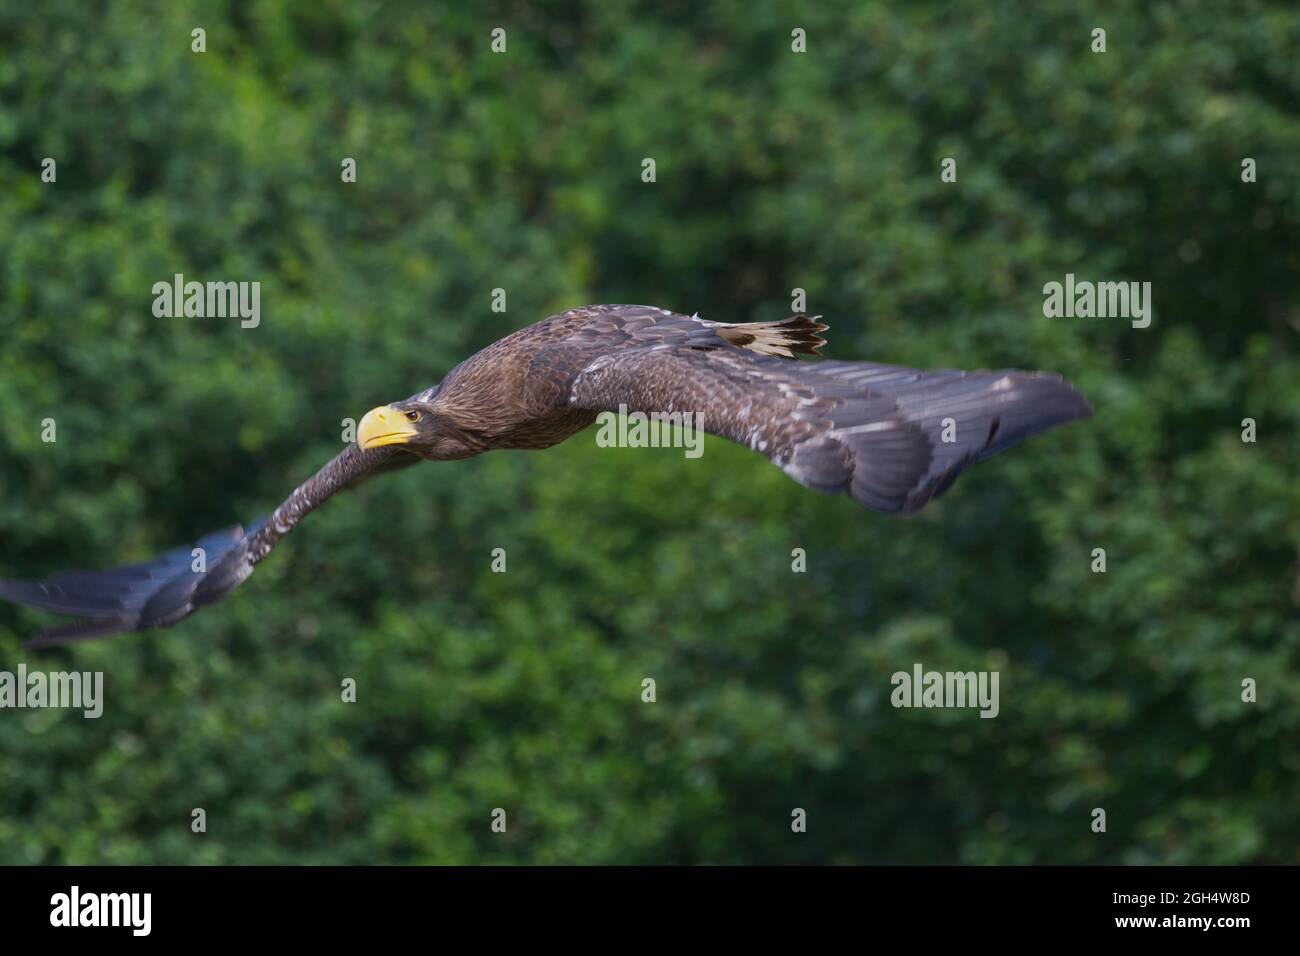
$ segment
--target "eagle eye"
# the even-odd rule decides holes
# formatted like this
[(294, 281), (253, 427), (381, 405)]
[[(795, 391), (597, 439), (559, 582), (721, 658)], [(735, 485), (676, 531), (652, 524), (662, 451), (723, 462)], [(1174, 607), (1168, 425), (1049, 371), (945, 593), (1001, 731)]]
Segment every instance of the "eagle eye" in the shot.
[(412, 410), (405, 413), (405, 416), (407, 420), (413, 423), (419, 422), (422, 417), (420, 411)]

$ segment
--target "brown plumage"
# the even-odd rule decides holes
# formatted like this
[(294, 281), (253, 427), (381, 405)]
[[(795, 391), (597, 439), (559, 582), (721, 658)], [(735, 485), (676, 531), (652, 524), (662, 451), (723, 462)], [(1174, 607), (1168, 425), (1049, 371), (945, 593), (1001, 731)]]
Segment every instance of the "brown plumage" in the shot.
[(147, 564), (101, 572), (66, 573), (43, 582), (0, 580), (0, 597), (81, 619), (31, 641), (36, 645), (173, 624), (233, 590), (289, 531), (331, 495), (377, 475), (425, 460), (458, 460), (496, 449), (543, 449), (589, 427), (602, 411), (700, 413), (704, 430), (759, 451), (799, 483), (826, 493), (846, 492), (858, 503), (882, 512), (911, 514), (945, 491), (964, 468), (1042, 430), (1092, 413), (1086, 399), (1056, 374), (1008, 370), (992, 372), (923, 371), (869, 363), (795, 360), (795, 354), (815, 354), (824, 343), (819, 317), (797, 315), (778, 322), (725, 324), (647, 306), (595, 305), (564, 312), (500, 339), (454, 368), (439, 385), (368, 413), (358, 426), (358, 438), (258, 524), (216, 533), (199, 542), (205, 561), (196, 571), (192, 548), (180, 548)]

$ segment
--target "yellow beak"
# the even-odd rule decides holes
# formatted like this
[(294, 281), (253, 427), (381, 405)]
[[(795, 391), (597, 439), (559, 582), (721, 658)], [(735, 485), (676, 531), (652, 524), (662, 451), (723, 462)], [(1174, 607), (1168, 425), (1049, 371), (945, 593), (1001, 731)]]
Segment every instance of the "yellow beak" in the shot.
[(409, 443), (418, 433), (413, 424), (407, 420), (405, 413), (390, 406), (381, 406), (368, 411), (358, 425), (356, 440), (359, 447), (367, 449), (390, 445)]

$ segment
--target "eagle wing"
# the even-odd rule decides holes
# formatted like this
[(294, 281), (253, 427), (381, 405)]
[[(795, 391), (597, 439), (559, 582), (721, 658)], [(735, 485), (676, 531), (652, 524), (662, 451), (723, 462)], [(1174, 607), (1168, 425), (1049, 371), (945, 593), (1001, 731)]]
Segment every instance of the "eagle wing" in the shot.
[(194, 545), (174, 549), (147, 563), (100, 571), (63, 573), (43, 581), (0, 579), (0, 598), (44, 610), (78, 617), (76, 622), (45, 631), (25, 643), (30, 648), (169, 625), (188, 617), (201, 607), (222, 599), (250, 576), (256, 564), (311, 511), (339, 491), (351, 488), (377, 475), (419, 462), (419, 457), (392, 447), (364, 450), (352, 443), (297, 489), (269, 516), (247, 527), (236, 526), (204, 536)]
[(945, 491), (965, 468), (1043, 430), (1092, 414), (1087, 400), (1059, 375), (1018, 371), (926, 371), (870, 363), (790, 361), (735, 347), (697, 348), (661, 343), (606, 352), (589, 361), (573, 378), (569, 399), (572, 406), (593, 411), (698, 413), (702, 429), (760, 452), (802, 485), (827, 493), (847, 492), (858, 503), (879, 512), (911, 514)]

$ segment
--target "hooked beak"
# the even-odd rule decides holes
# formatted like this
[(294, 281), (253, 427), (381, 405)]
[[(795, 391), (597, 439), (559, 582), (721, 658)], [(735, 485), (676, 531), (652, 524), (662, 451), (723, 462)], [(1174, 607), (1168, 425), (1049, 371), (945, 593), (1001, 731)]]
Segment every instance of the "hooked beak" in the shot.
[(381, 406), (368, 411), (358, 425), (356, 440), (359, 447), (367, 449), (390, 445), (407, 444), (417, 435), (417, 429), (406, 417), (405, 413), (390, 406)]

